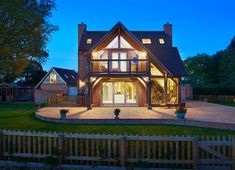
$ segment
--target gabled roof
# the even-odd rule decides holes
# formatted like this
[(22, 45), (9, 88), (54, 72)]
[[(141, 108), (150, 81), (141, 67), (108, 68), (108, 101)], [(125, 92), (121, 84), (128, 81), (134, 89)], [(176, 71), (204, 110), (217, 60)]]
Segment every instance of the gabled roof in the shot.
[(77, 80), (78, 74), (73, 70), (60, 68), (54, 67), (53, 68), (60, 76), (66, 83), (68, 86), (74, 86), (74, 88), (77, 84)]
[(73, 70), (60, 68), (54, 67), (52, 67), (42, 79), (35, 87), (36, 88), (38, 88), (41, 84), (48, 76), (53, 70), (59, 75), (66, 84), (67, 85), (72, 87), (76, 87), (77, 83), (78, 74)]
[[(138, 44), (151, 54), (153, 58), (155, 58), (158, 63), (165, 68), (168, 72), (174, 76), (186, 76), (185, 71), (177, 48), (171, 46), (171, 41), (169, 36), (163, 31), (130, 31), (120, 22), (119, 22), (109, 31), (86, 31), (83, 33), (79, 47), (79, 51), (89, 51), (89, 52), (95, 48), (100, 43), (118, 26), (120, 26), (124, 29), (135, 39)], [(142, 39), (144, 38), (150, 38), (152, 43), (150, 44), (142, 44)], [(86, 44), (86, 42), (87, 38), (92, 38), (94, 43), (90, 44)], [(164, 44), (160, 44), (159, 42), (159, 38), (163, 38), (165, 43)]]

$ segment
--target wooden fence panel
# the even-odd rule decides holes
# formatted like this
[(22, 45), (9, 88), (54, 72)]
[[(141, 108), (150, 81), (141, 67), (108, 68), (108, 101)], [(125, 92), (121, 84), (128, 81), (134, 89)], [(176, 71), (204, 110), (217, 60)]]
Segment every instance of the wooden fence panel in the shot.
[(72, 106), (70, 105), (74, 106), (83, 107), (85, 106), (85, 95), (80, 95), (78, 96), (53, 96), (47, 97), (47, 105), (50, 106)]
[(52, 156), (58, 164), (67, 163), (73, 164), (96, 165), (111, 165), (126, 167), (126, 166), (133, 167), (160, 167), (193, 168), (197, 169), (199, 166), (208, 165), (218, 166), (221, 165), (235, 167), (235, 136), (197, 136), (193, 137), (175, 136), (150, 136), (104, 135), (55, 133), (33, 132), (7, 131), (0, 131), (0, 156), (1, 160), (25, 160), (35, 162), (43, 161)]

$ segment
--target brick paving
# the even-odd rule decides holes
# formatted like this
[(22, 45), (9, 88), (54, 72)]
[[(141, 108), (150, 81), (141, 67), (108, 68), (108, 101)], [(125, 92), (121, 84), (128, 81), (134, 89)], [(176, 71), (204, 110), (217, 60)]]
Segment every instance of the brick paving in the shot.
[[(209, 103), (197, 101), (190, 101), (185, 105), (188, 109), (186, 116), (186, 121), (193, 121), (197, 122), (198, 121), (211, 122), (226, 123), (235, 125), (235, 107), (232, 107)], [(87, 119), (114, 119), (114, 115), (113, 112), (116, 107), (96, 107), (91, 110), (88, 110), (84, 107), (47, 107), (39, 110), (38, 115), (40, 116), (54, 118), (60, 118), (59, 111), (61, 109), (69, 109), (69, 112), (66, 119), (80, 119), (78, 120)], [(167, 109), (156, 107), (153, 108), (153, 110), (149, 110), (145, 107), (119, 107), (121, 110), (120, 119), (141, 119), (145, 120), (152, 119), (163, 119), (170, 120), (168, 119), (176, 120), (174, 113), (175, 109)]]

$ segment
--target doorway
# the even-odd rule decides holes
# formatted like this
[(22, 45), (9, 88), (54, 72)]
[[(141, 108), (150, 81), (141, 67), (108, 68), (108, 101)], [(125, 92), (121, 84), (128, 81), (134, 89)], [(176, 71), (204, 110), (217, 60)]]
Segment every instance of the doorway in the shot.
[(102, 85), (102, 104), (105, 105), (136, 105), (137, 103), (137, 83), (135, 82), (104, 82)]

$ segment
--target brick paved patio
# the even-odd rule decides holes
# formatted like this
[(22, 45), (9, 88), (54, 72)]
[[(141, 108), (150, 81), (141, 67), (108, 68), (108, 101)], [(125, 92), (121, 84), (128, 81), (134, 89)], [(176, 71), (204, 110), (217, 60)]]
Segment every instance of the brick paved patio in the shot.
[[(191, 101), (186, 104), (188, 111), (186, 115), (186, 119), (189, 120), (203, 121), (212, 122), (217, 122), (235, 124), (235, 107), (232, 107), (209, 103), (197, 101)], [(47, 107), (39, 110), (38, 115), (45, 117), (56, 118), (60, 118), (59, 110), (63, 108), (69, 109), (69, 114), (67, 115), (67, 119), (114, 119), (113, 110), (117, 107), (96, 107), (91, 110), (88, 110), (84, 107)], [(175, 109), (167, 109), (155, 107), (151, 111), (144, 107), (119, 107), (121, 110), (120, 119), (176, 119), (174, 113)]]

